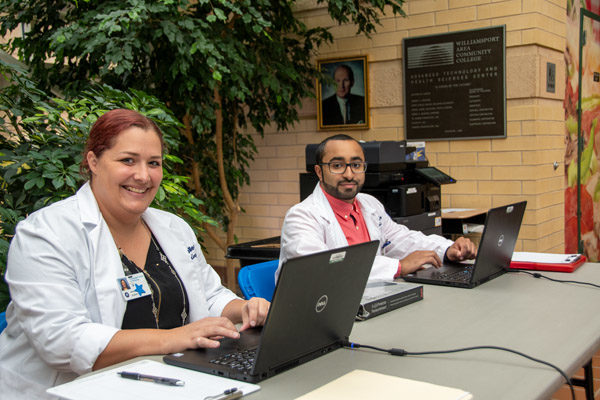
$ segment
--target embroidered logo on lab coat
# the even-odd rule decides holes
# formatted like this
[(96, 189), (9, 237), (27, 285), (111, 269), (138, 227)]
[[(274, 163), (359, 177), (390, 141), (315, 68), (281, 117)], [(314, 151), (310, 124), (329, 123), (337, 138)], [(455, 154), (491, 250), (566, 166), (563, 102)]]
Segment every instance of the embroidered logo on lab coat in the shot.
[(188, 254), (190, 254), (191, 261), (197, 257), (197, 254), (195, 250), (195, 245), (191, 245), (193, 246), (188, 246), (187, 249)]

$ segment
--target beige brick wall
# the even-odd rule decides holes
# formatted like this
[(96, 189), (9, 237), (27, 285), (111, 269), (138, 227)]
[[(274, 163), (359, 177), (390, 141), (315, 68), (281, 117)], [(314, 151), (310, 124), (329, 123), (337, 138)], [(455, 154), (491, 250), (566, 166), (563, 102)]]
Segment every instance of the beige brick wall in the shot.
[[(360, 55), (367, 55), (369, 60), (370, 130), (349, 132), (359, 140), (403, 140), (404, 132), (401, 44), (402, 38), (505, 24), (507, 36), (506, 62), (507, 70), (507, 137), (503, 139), (486, 139), (428, 142), (426, 151), (431, 164), (447, 172), (458, 180), (456, 184), (442, 186), (442, 207), (477, 207), (486, 208), (524, 199), (529, 201), (516, 250), (563, 252), (564, 188), (563, 137), (564, 121), (562, 103), (564, 88), (565, 2), (557, 0), (408, 0), (405, 4), (406, 18), (386, 16), (382, 18), (383, 25), (371, 38), (357, 37), (353, 25), (333, 26), (335, 42), (321, 51), (320, 58)], [(252, 167), (252, 184), (243, 190), (241, 202), (247, 213), (240, 220), (236, 234), (241, 242), (279, 235), (285, 211), (299, 200), (298, 174), (304, 170), (304, 146), (309, 143), (317, 143), (334, 132), (317, 132), (315, 100), (306, 100), (301, 111), (301, 121), (288, 132), (266, 131), (264, 138), (256, 137), (259, 153)], [(325, 10), (317, 6), (315, 1), (307, 0), (299, 4), (298, 14), (308, 25), (331, 24)], [(556, 93), (546, 93), (545, 70), (547, 62), (555, 63), (557, 71)], [(208, 239), (209, 259), (215, 265), (222, 265), (222, 253), (214, 250)], [(558, 162), (558, 169), (553, 168), (553, 162)]]

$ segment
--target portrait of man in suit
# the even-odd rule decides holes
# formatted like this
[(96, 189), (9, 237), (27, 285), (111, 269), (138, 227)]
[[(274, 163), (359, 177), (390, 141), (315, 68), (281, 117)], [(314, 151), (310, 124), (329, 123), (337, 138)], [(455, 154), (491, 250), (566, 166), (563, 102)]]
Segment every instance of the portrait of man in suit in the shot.
[[(322, 100), (320, 109), (321, 113), (320, 126), (325, 128), (329, 127), (344, 128), (355, 128), (368, 127), (366, 117), (366, 103), (364, 79), (358, 81), (355, 78), (355, 68), (360, 74), (364, 78), (365, 72), (362, 68), (361, 59), (357, 62), (337, 62), (329, 66), (334, 85), (326, 87), (321, 87)], [(354, 93), (353, 88), (359, 93)]]

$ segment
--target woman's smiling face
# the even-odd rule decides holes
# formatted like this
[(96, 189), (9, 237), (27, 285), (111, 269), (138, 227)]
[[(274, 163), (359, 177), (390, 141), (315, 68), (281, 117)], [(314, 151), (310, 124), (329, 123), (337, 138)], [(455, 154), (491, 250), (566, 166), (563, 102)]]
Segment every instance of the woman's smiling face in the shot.
[(123, 222), (139, 218), (152, 202), (160, 185), (163, 176), (162, 165), (162, 150), (161, 141), (157, 133), (152, 130), (146, 130), (135, 126), (118, 133), (111, 148), (105, 149), (99, 158), (91, 151), (86, 155), (92, 177), (91, 186), (105, 220), (117, 220)]

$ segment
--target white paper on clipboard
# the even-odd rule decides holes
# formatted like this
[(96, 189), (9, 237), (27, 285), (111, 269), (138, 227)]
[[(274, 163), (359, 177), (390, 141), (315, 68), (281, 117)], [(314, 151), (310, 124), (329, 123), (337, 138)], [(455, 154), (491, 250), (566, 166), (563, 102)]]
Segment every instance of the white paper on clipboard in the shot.
[[(83, 377), (67, 383), (48, 389), (47, 393), (69, 400), (131, 400), (132, 398), (148, 400), (156, 399), (165, 400), (201, 400), (206, 397), (222, 393), (227, 389), (236, 388), (246, 395), (261, 389), (258, 385), (247, 383), (161, 363), (153, 360), (143, 360), (113, 368), (109, 370)], [(121, 378), (116, 372), (128, 371), (183, 380), (186, 383), (182, 387), (164, 385), (155, 383)]]
[(582, 255), (578, 254), (558, 254), (548, 253), (526, 252), (514, 252), (512, 257), (512, 261), (519, 262), (529, 262), (543, 264), (568, 264), (572, 263), (578, 259)]

